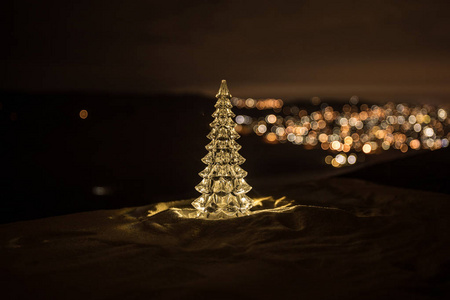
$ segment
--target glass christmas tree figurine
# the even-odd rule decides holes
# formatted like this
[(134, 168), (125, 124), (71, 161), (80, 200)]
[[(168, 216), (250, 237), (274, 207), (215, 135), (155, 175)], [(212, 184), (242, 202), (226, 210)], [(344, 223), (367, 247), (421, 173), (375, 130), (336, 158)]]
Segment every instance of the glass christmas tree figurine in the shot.
[(222, 80), (221, 86), (216, 96), (218, 99), (215, 105), (216, 111), (212, 114), (214, 121), (210, 123), (211, 131), (207, 136), (211, 141), (206, 147), (209, 152), (202, 160), (207, 166), (199, 175), (204, 179), (195, 187), (202, 195), (191, 203), (198, 211), (200, 216), (214, 219), (240, 216), (247, 215), (254, 201), (245, 194), (251, 190), (251, 186), (247, 184), (244, 178), (248, 173), (239, 166), (246, 161), (238, 152), (242, 147), (234, 140), (239, 139), (239, 135), (235, 130), (236, 123), (232, 120), (235, 116), (231, 109), (232, 105), (230, 101), (231, 95), (229, 91), (225, 80)]

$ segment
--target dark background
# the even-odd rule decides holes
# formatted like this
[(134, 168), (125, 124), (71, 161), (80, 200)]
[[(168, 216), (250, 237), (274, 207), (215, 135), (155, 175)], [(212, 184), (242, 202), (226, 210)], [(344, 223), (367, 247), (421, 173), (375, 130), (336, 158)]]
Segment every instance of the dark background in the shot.
[(146, 0), (118, 1), (89, 0), (71, 1), (41, 0), (2, 1), (0, 10), (2, 45), (1, 50), (2, 73), (1, 88), (34, 91), (92, 91), (137, 93), (186, 91), (211, 95), (216, 92), (217, 82), (224, 78), (230, 82), (233, 93), (242, 97), (276, 97), (291, 98), (316, 96), (327, 97), (349, 97), (354, 94), (371, 99), (414, 100), (441, 101), (450, 94), (450, 41), (448, 35), (450, 28), (450, 13), (448, 1), (443, 0), (379, 1), (336, 1), (332, 0), (296, 1), (150, 1)]
[[(447, 1), (132, 1), (18, 1), (0, 3), (2, 46), (0, 50), (1, 75), (0, 80), (0, 195), (2, 222), (7, 222), (93, 209), (124, 207), (197, 196), (193, 187), (199, 180), (197, 173), (204, 167), (200, 160), (206, 153), (205, 146), (215, 95), (221, 79), (227, 79), (233, 96), (281, 98), (287, 103), (307, 104), (310, 97), (317, 96), (339, 104), (355, 94), (370, 102), (401, 101), (447, 105), (450, 93), (450, 63), (449, 48), (450, 12)], [(307, 151), (292, 145), (268, 145), (252, 135), (241, 139), (243, 157), (248, 159), (244, 167), (250, 174), (248, 180), (254, 187), (253, 196), (261, 195), (271, 179), (276, 186), (282, 177), (291, 182), (351, 172), (353, 176), (390, 184), (445, 192), (449, 151), (420, 152), (424, 159), (403, 156), (384, 167), (330, 171), (323, 163), (325, 152), (317, 150)], [(83, 108), (89, 112), (88, 118), (83, 120), (78, 115)], [(104, 187), (105, 195), (95, 194), (95, 187)], [(372, 162), (382, 163), (383, 159), (373, 158)]]

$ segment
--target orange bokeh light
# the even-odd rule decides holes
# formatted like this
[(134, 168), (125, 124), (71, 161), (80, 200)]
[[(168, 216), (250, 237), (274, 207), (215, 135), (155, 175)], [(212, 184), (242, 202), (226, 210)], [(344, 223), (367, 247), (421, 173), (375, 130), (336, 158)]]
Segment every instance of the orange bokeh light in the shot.
[(81, 110), (79, 113), (80, 118), (82, 119), (86, 119), (88, 117), (88, 113), (87, 110)]

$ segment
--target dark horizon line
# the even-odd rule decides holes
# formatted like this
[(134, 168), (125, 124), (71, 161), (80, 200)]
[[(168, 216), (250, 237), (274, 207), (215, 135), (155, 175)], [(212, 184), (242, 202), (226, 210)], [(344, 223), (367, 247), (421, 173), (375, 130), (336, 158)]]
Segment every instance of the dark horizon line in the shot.
[[(203, 99), (212, 99), (216, 97), (213, 95), (209, 96), (201, 92), (122, 92), (118, 92), (94, 90), (90, 91), (84, 90), (46, 90), (34, 91), (15, 89), (0, 89), (0, 97), (7, 95), (24, 96), (49, 96), (53, 97), (62, 96), (89, 97), (106, 97), (123, 98), (127, 97), (138, 98), (175, 97), (197, 97)], [(322, 103), (338, 103), (349, 102), (349, 99), (342, 97), (320, 97)], [(303, 102), (310, 102), (311, 98), (303, 97), (296, 97), (285, 100), (281, 98), (285, 104)], [(358, 104), (376, 104), (392, 102), (393, 101), (378, 101), (360, 96)], [(397, 103), (419, 104), (413, 101), (409, 102), (401, 101)], [(253, 99), (272, 99), (269, 97), (256, 97)]]

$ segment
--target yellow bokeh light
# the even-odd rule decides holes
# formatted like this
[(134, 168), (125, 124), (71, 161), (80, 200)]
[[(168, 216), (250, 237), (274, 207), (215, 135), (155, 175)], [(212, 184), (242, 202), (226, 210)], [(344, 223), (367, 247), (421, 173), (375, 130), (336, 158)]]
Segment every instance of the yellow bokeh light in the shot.
[(266, 125), (262, 124), (257, 127), (257, 131), (262, 134), (266, 132), (267, 130), (267, 129)]
[(418, 123), (423, 123), (424, 121), (424, 115), (420, 113), (416, 115), (417, 124)]
[(271, 124), (275, 123), (277, 121), (277, 117), (275, 115), (271, 114), (266, 117), (266, 121)]
[(275, 133), (269, 132), (271, 133), (269, 133), (265, 136), (267, 141), (271, 143), (273, 143), (277, 141), (277, 137)]
[(253, 108), (255, 104), (255, 100), (251, 98), (247, 98), (249, 99), (245, 100), (245, 105), (249, 108)]
[(341, 126), (344, 126), (348, 124), (348, 120), (345, 118), (341, 118), (339, 122)]
[(384, 150), (388, 150), (390, 148), (390, 144), (386, 141), (384, 141), (381, 146), (382, 146), (383, 151)]
[(286, 130), (282, 127), (278, 127), (276, 130), (276, 134), (279, 136), (280, 136), (284, 135), (285, 131)]
[(326, 122), (322, 120), (320, 120), (319, 119), (318, 124), (319, 129), (324, 129), (326, 126)]
[(366, 154), (371, 152), (372, 148), (370, 144), (364, 144), (363, 148), (362, 149), (365, 154), (366, 152)]
[(420, 148), (420, 141), (416, 139), (412, 140), (410, 142), (410, 147), (415, 150), (419, 150)]
[(406, 144), (402, 144), (400, 148), (401, 152), (405, 153), (406, 152), (408, 151), (408, 146)]
[[(242, 105), (243, 108), (274, 109), (264, 117), (238, 115), (235, 119), (237, 124), (236, 129), (239, 133), (249, 133), (254, 132), (263, 138), (266, 143), (290, 142), (297, 145), (302, 145), (306, 149), (313, 149), (317, 147), (325, 151), (332, 150), (339, 155), (345, 155), (353, 151), (369, 154), (381, 154), (383, 150), (394, 149), (405, 153), (410, 149), (418, 150), (423, 149), (435, 150), (449, 146), (450, 133), (448, 131), (450, 122), (446, 109), (434, 107), (429, 105), (415, 106), (406, 103), (396, 104), (389, 102), (383, 105), (368, 105), (364, 104), (360, 106), (345, 104), (341, 110), (337, 110), (325, 103), (319, 108), (311, 112), (295, 105), (283, 106), (283, 102), (279, 99), (246, 99), (232, 98), (232, 104), (236, 106)], [(327, 157), (327, 162), (337, 167), (353, 164), (350, 162), (356, 161), (356, 155), (350, 154), (342, 165), (342, 156), (334, 157), (334, 163)], [(277, 115), (280, 113), (286, 116)]]
[(321, 133), (318, 138), (320, 142), (324, 143), (324, 142), (328, 141), (328, 135), (324, 133)]
[(430, 137), (432, 137), (434, 134), (434, 130), (432, 128), (428, 127), (423, 130), (425, 136)]
[(324, 150), (328, 150), (330, 146), (330, 144), (326, 142), (325, 142), (321, 144), (321, 148)]
[(375, 142), (370, 142), (371, 150), (371, 151), (375, 151), (378, 147), (378, 144)]
[(439, 109), (438, 112), (438, 118), (442, 121), (446, 119), (447, 117), (447, 112), (443, 109)]
[(337, 160), (333, 158), (331, 162), (332, 166), (335, 167), (340, 167), (341, 165), (336, 161)]
[(363, 121), (367, 119), (368, 117), (368, 113), (364, 111), (363, 110), (360, 114), (360, 119)]
[(331, 147), (333, 150), (337, 150), (341, 147), (341, 143), (338, 141), (333, 141), (331, 145)]

